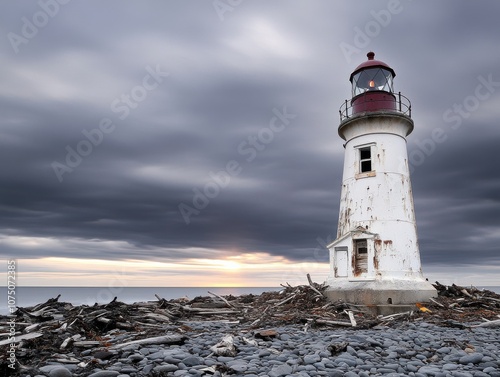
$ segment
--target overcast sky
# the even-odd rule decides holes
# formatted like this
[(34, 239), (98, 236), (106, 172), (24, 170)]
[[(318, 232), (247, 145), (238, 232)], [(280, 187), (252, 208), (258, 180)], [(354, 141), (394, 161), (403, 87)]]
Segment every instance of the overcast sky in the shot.
[(107, 285), (117, 277), (126, 285), (186, 286), (215, 285), (274, 286), (287, 282), (302, 284), (308, 271), (317, 282), (325, 279), (328, 272), (326, 245), (336, 234), (344, 149), (337, 133), (340, 104), (350, 96), (349, 75), (371, 49), (396, 71), (395, 88), (411, 99), (415, 130), (407, 139), (424, 276), (447, 283), (500, 286), (500, 171), (498, 167), (500, 136), (500, 3), (496, 1), (314, 1), (204, 0), (147, 1), (41, 0), (37, 2), (1, 2), (0, 11), (0, 257), (18, 260), (19, 285)]

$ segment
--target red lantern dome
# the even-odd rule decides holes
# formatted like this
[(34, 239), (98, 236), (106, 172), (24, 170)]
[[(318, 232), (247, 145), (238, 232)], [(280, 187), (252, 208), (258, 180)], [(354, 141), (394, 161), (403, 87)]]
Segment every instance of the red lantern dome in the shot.
[(367, 54), (368, 60), (357, 67), (351, 74), (350, 79), (352, 86), (352, 97), (351, 102), (353, 114), (364, 112), (383, 111), (385, 110), (390, 111), (396, 109), (396, 99), (393, 93), (393, 79), (396, 75), (393, 69), (384, 62), (374, 59), (375, 55), (372, 51)]

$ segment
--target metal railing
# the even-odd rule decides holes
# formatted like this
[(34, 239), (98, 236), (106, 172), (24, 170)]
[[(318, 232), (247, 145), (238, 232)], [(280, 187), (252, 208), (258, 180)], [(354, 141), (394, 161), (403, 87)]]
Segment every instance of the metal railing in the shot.
[[(355, 102), (356, 106), (362, 107), (364, 103), (372, 105), (375, 103), (380, 103), (376, 111), (391, 112), (402, 114), (411, 117), (411, 104), (410, 100), (399, 92), (400, 93), (393, 93), (395, 99), (395, 103), (391, 103), (391, 106), (384, 107), (389, 101), (386, 99), (377, 100), (367, 96), (366, 101), (364, 98), (365, 94), (371, 92), (366, 92), (354, 98), (357, 100)], [(353, 109), (354, 107), (351, 100), (346, 99), (339, 109), (340, 121), (342, 122), (356, 115), (364, 114), (372, 110), (369, 110), (353, 113)]]

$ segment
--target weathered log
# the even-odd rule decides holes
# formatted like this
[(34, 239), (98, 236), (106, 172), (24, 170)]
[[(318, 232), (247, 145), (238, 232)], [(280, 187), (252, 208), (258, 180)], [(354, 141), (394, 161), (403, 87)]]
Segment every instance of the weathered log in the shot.
[(348, 315), (351, 322), (352, 327), (356, 327), (357, 325), (357, 323), (354, 317), (354, 315), (352, 311), (343, 311)]
[(105, 324), (107, 324), (113, 321), (111, 320), (113, 319), (109, 319), (105, 317), (101, 316), (102, 317), (98, 317), (97, 316), (96, 321), (101, 322)]
[(485, 322), (477, 325), (470, 326), (473, 327), (500, 327), (500, 320), (494, 320), (492, 321)]
[(322, 297), (324, 297), (324, 294), (318, 290), (314, 287), (314, 284), (311, 278), (309, 273), (307, 273), (307, 277), (309, 284), (310, 288), (317, 293)]
[(164, 315), (155, 313), (148, 313), (144, 316), (147, 318), (150, 318), (160, 322), (170, 322), (171, 318), (168, 317)]
[(65, 349), (69, 346), (73, 344), (75, 340), (79, 339), (81, 336), (78, 334), (71, 337), (66, 338), (60, 346), (60, 349)]
[(226, 300), (226, 299), (221, 296), (216, 294), (209, 291), (206, 291), (210, 294), (222, 300), (227, 306), (235, 308), (234, 307), (234, 305), (233, 305)]
[(56, 362), (66, 364), (77, 364), (81, 361), (73, 357), (65, 357), (65, 355), (54, 355), (51, 357), (57, 357), (53, 360)]
[(500, 299), (489, 297), (483, 297), (483, 299), (490, 300), (498, 302), (500, 302)]
[(195, 302), (191, 304), (190, 305), (191, 308), (213, 309), (227, 309), (227, 305), (223, 302), (219, 301), (213, 301), (209, 302)]
[(30, 312), (25, 309), (21, 307), (17, 307), (18, 310), (29, 317), (37, 320), (41, 322), (49, 321), (53, 319), (54, 319), (54, 317), (47, 314), (50, 310), (50, 308), (45, 308), (32, 312)]
[(279, 302), (272, 306), (275, 307), (276, 307), (284, 304), (294, 299), (297, 295), (296, 293), (294, 294), (293, 294), (285, 299)]
[(392, 320), (395, 318), (405, 316), (409, 316), (413, 314), (413, 311), (406, 311), (408, 312), (403, 312), (394, 314), (381, 317), (378, 318), (380, 321), (389, 320), (387, 319)]
[(182, 344), (188, 338), (182, 335), (164, 335), (166, 336), (161, 336), (136, 340), (115, 345), (109, 348), (112, 349), (119, 349), (133, 344), (144, 345), (170, 344)]
[(23, 331), (26, 333), (29, 333), (38, 330), (41, 326), (41, 324), (40, 323), (36, 323), (25, 327)]
[(432, 298), (429, 298), (429, 300), (433, 302), (435, 304), (443, 308), (445, 308), (445, 306)]
[(352, 323), (351, 322), (335, 321), (329, 320), (317, 319), (313, 321), (317, 324), (324, 325), (344, 326), (347, 327), (352, 327)]
[(0, 341), (0, 346), (1, 346), (13, 343), (19, 343), (20, 341), (34, 339), (43, 336), (43, 333), (39, 332), (32, 332), (34, 333), (30, 333), (12, 337), (10, 337), (4, 340)]
[(219, 310), (217, 311), (204, 311), (194, 312), (198, 315), (218, 315), (233, 314), (237, 314), (240, 312), (228, 310)]
[(57, 297), (48, 299), (46, 302), (39, 304), (34, 307), (33, 308), (34, 311), (38, 310), (46, 306), (49, 306), (55, 303), (57, 303), (61, 295), (60, 293)]
[(221, 310), (217, 309), (201, 308), (194, 308), (187, 306), (181, 306), (182, 309), (186, 311), (198, 314), (205, 315), (227, 314), (235, 314), (239, 313), (239, 312), (231, 310)]
[(76, 341), (72, 344), (76, 347), (90, 347), (102, 345), (100, 341)]
[(467, 296), (472, 298), (473, 296), (464, 288), (465, 289), (461, 289), (460, 292)]

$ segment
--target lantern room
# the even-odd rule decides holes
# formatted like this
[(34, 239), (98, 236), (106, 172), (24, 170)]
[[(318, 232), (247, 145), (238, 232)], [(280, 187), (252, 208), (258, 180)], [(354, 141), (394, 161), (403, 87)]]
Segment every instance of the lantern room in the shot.
[(383, 62), (374, 59), (375, 55), (372, 51), (367, 54), (368, 60), (357, 67), (350, 76), (350, 80), (352, 84), (352, 98), (351, 103), (353, 115), (361, 112), (382, 111), (386, 110), (390, 111), (396, 109), (396, 98), (393, 93), (393, 79), (396, 75), (393, 69)]

